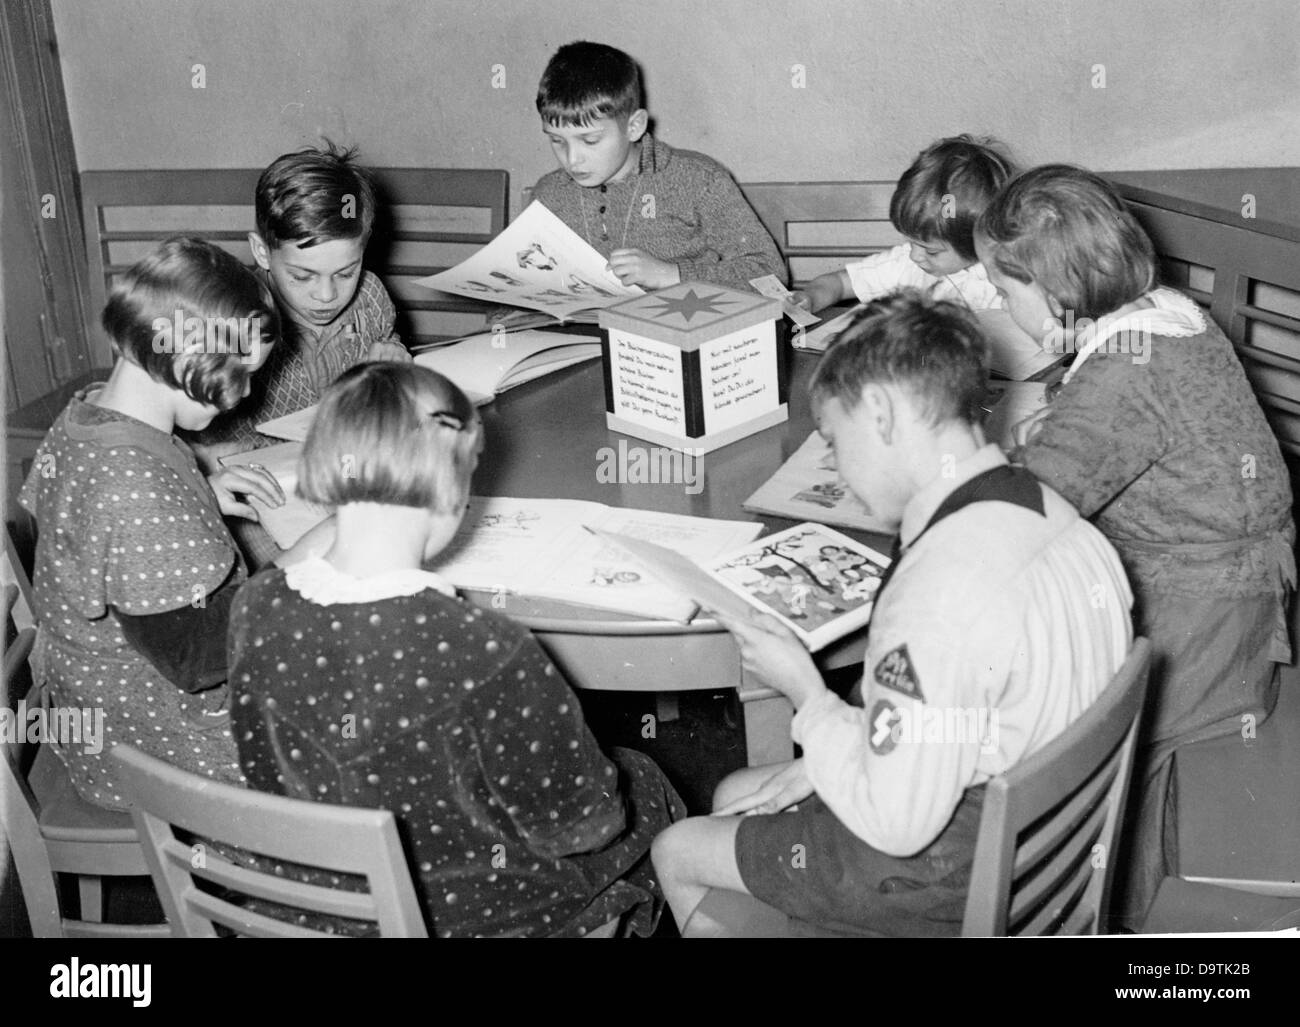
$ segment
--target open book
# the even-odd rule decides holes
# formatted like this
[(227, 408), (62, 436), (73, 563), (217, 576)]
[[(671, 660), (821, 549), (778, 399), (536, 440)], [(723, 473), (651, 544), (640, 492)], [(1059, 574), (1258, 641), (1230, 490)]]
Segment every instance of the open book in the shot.
[(761, 514), (769, 514), (796, 520), (809, 520), (866, 531), (893, 533), (876, 519), (842, 481), (835, 467), (830, 446), (819, 433), (813, 432), (777, 472), (743, 502), (744, 509)]
[(688, 622), (697, 611), (696, 603), (652, 577), (625, 551), (594, 535), (584, 525), (662, 545), (697, 561), (708, 561), (753, 539), (761, 530), (761, 524), (690, 517), (572, 500), (474, 497), (454, 539), (430, 567), (458, 587), (501, 594), (519, 594), (555, 599), (652, 618)]
[(658, 578), (695, 600), (704, 610), (744, 619), (752, 608), (775, 616), (795, 633), (810, 651), (816, 651), (868, 623), (888, 559), (838, 532), (817, 524), (802, 524), (755, 541), (738, 550), (709, 561), (693, 561), (677, 553), (644, 540), (602, 531), (594, 533), (628, 552)]
[(455, 267), (416, 281), (419, 286), (485, 301), (539, 310), (561, 320), (572, 318), (577, 312), (611, 305), (629, 297), (644, 294), (638, 286), (625, 286), (607, 267), (607, 260), (543, 204), (535, 200), (491, 242)]
[(305, 534), (331, 514), (328, 509), (307, 502), (296, 495), (298, 461), (302, 451), (301, 442), (288, 442), (245, 452), (222, 458), (221, 463), (227, 466), (249, 465), (254, 464), (261, 465), (277, 479), (285, 495), (285, 503), (279, 507), (269, 507), (251, 496), (249, 501), (259, 515), (259, 521), (281, 549), (289, 549)]
[[(992, 309), (973, 312), (989, 345), (989, 369), (1004, 378), (1017, 381), (1023, 381), (1059, 360), (1061, 355), (1044, 350), (1035, 340), (1016, 325), (1005, 309)], [(859, 308), (853, 308), (807, 332), (795, 332), (791, 344), (797, 348), (818, 352), (825, 351), (838, 334), (847, 327)]]
[(581, 362), (599, 358), (601, 347), (599, 337), (529, 330), (510, 333), (492, 333), (476, 335), (455, 344), (426, 352), (415, 357), (415, 363), (439, 372), (461, 387), (476, 406), (489, 402), (498, 394), (523, 383)]
[[(541, 331), (520, 331), (511, 333), (490, 333), (477, 335), (447, 346), (426, 351), (415, 357), (415, 363), (442, 373), (461, 388), (472, 402), (479, 405), (489, 402), (499, 393), (552, 372), (600, 357), (600, 340), (591, 336)], [(316, 414), (317, 404), (296, 412), (258, 424), (256, 429), (263, 434), (293, 441), (304, 441)]]

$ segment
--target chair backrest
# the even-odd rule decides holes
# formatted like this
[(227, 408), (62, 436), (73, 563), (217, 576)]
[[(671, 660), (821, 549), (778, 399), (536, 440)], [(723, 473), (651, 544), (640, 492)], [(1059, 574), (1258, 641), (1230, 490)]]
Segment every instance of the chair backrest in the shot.
[(32, 587), (15, 547), (6, 523), (4, 533), (4, 550), (0, 557), (0, 586), (4, 589), (6, 618), (12, 620), (12, 627), (20, 632), (34, 627), (34, 605)]
[(808, 182), (804, 183), (749, 183), (740, 187), (787, 260), (793, 284), (803, 284), (823, 273), (839, 270), (847, 263), (898, 244), (903, 239), (889, 221), (889, 205), (896, 182)]
[[(218, 923), (238, 934), (263, 937), (313, 937), (325, 933), (249, 910), (231, 900), (230, 893), (324, 915), (374, 923), (383, 936), (426, 937), (427, 931), (391, 811), (345, 807), (304, 801), (214, 782), (167, 764), (122, 744), (112, 750), (163, 906), (176, 934), (189, 937), (215, 935)], [(206, 845), (199, 859), (190, 835), (268, 858), (365, 878), (369, 892), (348, 891), (287, 879), (269, 871), (236, 864)]]
[[(508, 200), (508, 173), (503, 170), (467, 169), (378, 168), (374, 171), (378, 201), (376, 222), (367, 251), (367, 266), (381, 277), (399, 311), (398, 331), (409, 346), (418, 346), (483, 328), (484, 304), (414, 286), (413, 280), (455, 265), (490, 241), (505, 226)], [(88, 332), (100, 366), (111, 364), (111, 352), (97, 321), (115, 280), (163, 239), (176, 234), (194, 234), (221, 246), (250, 266), (253, 260), (246, 236), (254, 227), (254, 191), (261, 169), (217, 169), (209, 170), (142, 170), (85, 172), (80, 177), (91, 290)]]
[(1138, 637), (1119, 672), (1098, 699), (1064, 733), (987, 785), (962, 934), (984, 936), (1097, 933), (1114, 869), (1116, 833), (1123, 816), (1137, 730), (1148, 678), (1151, 645)]

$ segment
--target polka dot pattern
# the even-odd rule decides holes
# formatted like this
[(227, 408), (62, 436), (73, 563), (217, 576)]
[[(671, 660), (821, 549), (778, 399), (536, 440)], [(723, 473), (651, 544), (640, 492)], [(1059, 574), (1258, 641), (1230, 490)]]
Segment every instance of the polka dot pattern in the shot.
[(110, 607), (142, 616), (186, 607), (214, 592), (233, 570), (240, 581), (244, 570), (210, 489), (188, 446), (128, 416), (84, 402), (84, 392), (71, 402), (44, 440), (19, 500), (36, 518), (39, 530), (33, 586), (40, 631), (36, 662), (54, 704), (104, 710), (105, 743), (99, 755), (86, 754), (80, 746), (56, 746), (80, 795), (92, 803), (111, 808), (127, 808), (108, 752), (122, 741), (196, 773), (231, 782), (242, 782), (228, 719), (225, 687), (194, 696), (181, 692), (128, 644)]
[(393, 809), (403, 822), (422, 900), (434, 932), (445, 936), (581, 934), (631, 909), (646, 927), (659, 901), (647, 854), (652, 838), (684, 810), (653, 762), (631, 751), (605, 757), (589, 733), (571, 691), (531, 635), (511, 621), (431, 589), (372, 602), (318, 605), (297, 594), (278, 569), (253, 578), (238, 595), (231, 617), (233, 727), (243, 769), (251, 786), (320, 801)]

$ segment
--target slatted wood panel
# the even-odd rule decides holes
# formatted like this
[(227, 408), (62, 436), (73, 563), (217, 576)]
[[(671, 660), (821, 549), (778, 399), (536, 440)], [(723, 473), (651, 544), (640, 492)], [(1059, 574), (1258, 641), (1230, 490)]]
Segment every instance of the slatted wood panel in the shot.
[(896, 184), (892, 182), (811, 182), (803, 183), (750, 183), (741, 188), (777, 244), (788, 263), (793, 286), (801, 285), (822, 274), (842, 269), (846, 263), (899, 244), (902, 238), (889, 221), (889, 203)]
[[(425, 344), (483, 328), (483, 304), (414, 286), (414, 280), (454, 265), (492, 239), (505, 226), (509, 179), (505, 170), (386, 168), (375, 170), (379, 207), (366, 265), (383, 279), (399, 311), (399, 331), (409, 346)], [(111, 362), (110, 346), (97, 321), (114, 281), (158, 242), (174, 234), (193, 234), (208, 239), (252, 265), (247, 236), (254, 226), (253, 192), (261, 169), (221, 169), (213, 170), (156, 170), (85, 172), (81, 182), (87, 253), (91, 271), (88, 329), (101, 365)]]
[(1300, 467), (1300, 244), (1129, 199), (1130, 208), (1152, 238), (1167, 281), (1186, 290), (1204, 306), (1233, 343), (1295, 476)]

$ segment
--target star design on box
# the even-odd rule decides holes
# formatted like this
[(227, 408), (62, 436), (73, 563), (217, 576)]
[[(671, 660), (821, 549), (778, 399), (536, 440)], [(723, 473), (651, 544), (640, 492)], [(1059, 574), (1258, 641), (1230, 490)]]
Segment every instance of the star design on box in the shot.
[(679, 314), (685, 321), (690, 322), (696, 313), (718, 314), (723, 313), (716, 304), (726, 306), (735, 305), (735, 300), (722, 300), (723, 293), (717, 292), (700, 296), (693, 287), (678, 299), (656, 298), (660, 306), (656, 311), (647, 308), (647, 312), (658, 319), (673, 314)]

